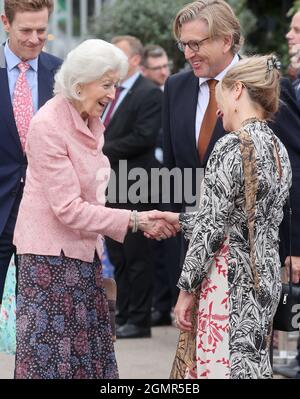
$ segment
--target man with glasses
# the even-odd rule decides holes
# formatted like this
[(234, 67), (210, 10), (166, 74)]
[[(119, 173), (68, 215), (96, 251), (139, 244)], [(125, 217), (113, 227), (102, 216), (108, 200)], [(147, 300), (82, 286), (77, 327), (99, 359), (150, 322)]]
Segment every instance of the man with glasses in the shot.
[[(214, 94), (214, 88), (216, 84), (226, 73), (228, 69), (239, 61), (238, 51), (242, 41), (239, 22), (228, 4), (224, 1), (202, 0), (188, 4), (178, 12), (173, 25), (174, 33), (178, 47), (184, 54), (192, 69), (191, 71), (183, 72), (173, 75), (166, 81), (164, 95), (163, 129), (164, 133), (164, 165), (170, 169), (178, 167), (182, 170), (189, 168), (192, 172), (192, 181), (184, 181), (182, 186), (195, 196), (200, 182), (196, 180), (196, 169), (205, 168), (210, 153), (217, 140), (225, 134), (221, 120), (217, 120), (216, 113), (217, 109)], [(196, 201), (192, 203), (186, 203), (184, 192), (182, 192), (183, 203), (177, 204), (172, 203), (172, 209), (179, 212), (196, 205)], [(182, 245), (186, 248), (186, 242)]]
[(170, 76), (170, 63), (166, 51), (161, 47), (157, 45), (148, 45), (144, 47), (144, 51), (141, 64), (141, 68), (143, 75), (147, 78), (151, 80), (156, 84), (163, 90), (166, 79)]

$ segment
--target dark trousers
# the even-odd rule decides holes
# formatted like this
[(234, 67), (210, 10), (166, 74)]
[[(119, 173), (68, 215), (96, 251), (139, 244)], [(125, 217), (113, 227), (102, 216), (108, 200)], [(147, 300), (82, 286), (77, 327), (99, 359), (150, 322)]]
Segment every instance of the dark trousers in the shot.
[(166, 240), (153, 242), (154, 250), (154, 286), (153, 305), (154, 309), (164, 313), (170, 312), (172, 308), (176, 303), (179, 291), (177, 287), (177, 283), (181, 272), (180, 261), (181, 240), (179, 234), (177, 236)]
[(141, 232), (134, 233), (128, 232), (123, 245), (107, 237), (106, 242), (108, 252), (110, 260), (115, 268), (115, 278), (117, 285), (117, 308), (116, 323), (121, 324), (128, 323), (137, 325), (141, 327), (149, 327), (150, 323), (152, 299), (153, 281), (153, 263), (151, 241), (145, 238)]
[(16, 248), (13, 244), (13, 236), (19, 208), (23, 192), (23, 184), (18, 193), (12, 209), (3, 231), (0, 236), (0, 304), (2, 301), (3, 293), (8, 267), (12, 258), (13, 254), (16, 267), (16, 280), (18, 275), (18, 259), (16, 255)]

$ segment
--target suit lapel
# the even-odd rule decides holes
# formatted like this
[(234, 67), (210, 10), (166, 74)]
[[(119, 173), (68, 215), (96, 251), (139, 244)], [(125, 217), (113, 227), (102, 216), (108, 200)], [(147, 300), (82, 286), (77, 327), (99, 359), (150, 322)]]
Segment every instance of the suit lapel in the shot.
[[(185, 124), (184, 131), (186, 139), (189, 143), (189, 146), (193, 152), (189, 153), (194, 157), (194, 164), (199, 164), (199, 159), (196, 142), (195, 135), (195, 124), (197, 108), (198, 97), (199, 91), (199, 80), (193, 73), (190, 75), (191, 79), (186, 86), (186, 94), (187, 95), (183, 96), (184, 101), (182, 111), (182, 115), (184, 115), (184, 120)], [(191, 97), (191, 101), (187, 101), (189, 97)]]
[(113, 124), (115, 120), (120, 120), (118, 117), (119, 113), (122, 114), (126, 108), (129, 102), (130, 102), (131, 96), (134, 92), (136, 88), (140, 84), (142, 77), (141, 75), (140, 75), (135, 82), (124, 98), (123, 100), (114, 113), (112, 117), (108, 126), (108, 127)]
[(38, 68), (38, 108), (41, 108), (51, 97), (52, 99), (53, 91), (53, 72), (45, 62), (43, 53), (41, 53), (39, 57)]
[(5, 59), (4, 52), (4, 46), (0, 46), (0, 86), (1, 100), (0, 115), (5, 121), (9, 131), (12, 135), (16, 142), (21, 152), (23, 152), (21, 144), (14, 117), (12, 104), (10, 96), (8, 79)]
[(133, 92), (133, 88), (131, 88), (126, 95), (116, 110), (111, 118), (110, 123), (109, 121), (108, 127), (108, 129), (110, 125), (114, 124), (115, 121), (120, 120), (118, 117), (119, 114), (122, 114), (126, 108), (130, 100), (131, 96)]

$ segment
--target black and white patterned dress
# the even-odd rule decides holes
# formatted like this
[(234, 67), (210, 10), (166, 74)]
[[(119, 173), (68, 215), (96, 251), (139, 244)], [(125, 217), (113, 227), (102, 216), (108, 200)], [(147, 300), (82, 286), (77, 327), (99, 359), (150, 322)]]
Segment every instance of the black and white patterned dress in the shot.
[[(234, 132), (226, 135), (217, 142), (208, 163), (203, 184), (199, 212), (180, 215), (180, 220), (185, 236), (190, 242), (178, 287), (189, 292), (199, 292), (199, 308), (197, 313), (196, 356), (192, 367), (186, 369), (185, 378), (272, 378), (272, 372), (268, 352), (273, 318), (279, 301), (281, 289), (279, 246), (279, 226), (283, 217), (283, 206), (287, 199), (291, 180), (291, 167), (285, 147), (263, 121), (252, 121), (244, 125), (253, 142), (256, 155), (258, 186), (255, 209), (254, 242), (255, 262), (259, 280), (259, 288), (255, 289), (254, 279), (249, 253), (247, 215), (245, 208), (245, 187), (243, 166), (238, 135)], [(274, 141), (276, 145), (282, 169), (280, 174), (277, 167), (274, 154)]]

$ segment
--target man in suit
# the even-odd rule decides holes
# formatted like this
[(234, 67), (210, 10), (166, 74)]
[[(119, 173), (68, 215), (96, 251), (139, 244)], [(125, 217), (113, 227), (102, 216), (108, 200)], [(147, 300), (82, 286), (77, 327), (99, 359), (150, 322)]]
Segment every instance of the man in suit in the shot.
[[(289, 75), (294, 79), (293, 84), (294, 89), (298, 104), (300, 106), (300, 41), (300, 10), (293, 15), (290, 26), (290, 30), (286, 35), (287, 40), (289, 49), (289, 53), (291, 57), (291, 62), (288, 71)], [(291, 360), (288, 364), (284, 365), (274, 365), (274, 371), (280, 374), (290, 378), (295, 378), (300, 379), (300, 336), (299, 334), (297, 345), (297, 354), (295, 358)], [(295, 263), (295, 267), (300, 267), (299, 263)], [(300, 114), (300, 108), (299, 111)]]
[[(188, 4), (179, 11), (174, 22), (174, 35), (178, 42), (179, 49), (184, 52), (185, 57), (192, 67), (192, 71), (177, 74), (170, 77), (165, 84), (164, 109), (164, 157), (166, 166), (171, 169), (178, 166), (182, 171), (186, 168), (192, 168), (193, 174), (190, 189), (195, 196), (199, 182), (196, 178), (196, 169), (205, 167), (210, 154), (217, 140), (225, 134), (221, 120), (211, 120), (210, 129), (202, 130), (202, 121), (207, 119), (207, 115), (215, 113), (216, 109), (209, 109), (211, 94), (214, 95), (210, 85), (214, 80), (219, 81), (230, 67), (239, 61), (237, 53), (242, 42), (239, 22), (230, 6), (224, 0), (200, 0)], [(293, 211), (292, 243), (293, 275), (294, 282), (298, 282), (300, 277), (300, 205), (299, 201), (300, 191), (300, 141), (299, 137), (300, 125), (299, 110), (291, 83), (286, 79), (282, 79), (281, 90), (281, 97), (282, 103), (275, 121), (271, 126), (288, 150), (293, 170), (293, 186), (290, 194)], [(281, 256), (283, 263), (289, 264), (288, 222), (286, 217), (281, 227)], [(182, 204), (173, 204), (172, 209), (176, 211), (180, 211), (196, 204), (183, 202)]]
[[(143, 48), (141, 43), (137, 38), (130, 36), (120, 36), (113, 39), (112, 43), (119, 47), (128, 56), (129, 68), (127, 76), (116, 93), (116, 98), (105, 111), (102, 119), (106, 127), (105, 140), (103, 151), (110, 159), (112, 170), (116, 173), (117, 191), (117, 201), (112, 201), (108, 196), (108, 206), (141, 211), (153, 209), (156, 205), (151, 203), (151, 197), (149, 193), (151, 168), (158, 166), (154, 153), (158, 132), (161, 125), (162, 92), (159, 88), (140, 74), (140, 65)], [(151, 337), (150, 321), (152, 298), (153, 272), (151, 242), (144, 237), (140, 232), (135, 233), (129, 232), (126, 237), (123, 245), (106, 238), (107, 247), (110, 260), (115, 267), (115, 276), (117, 284), (117, 309), (116, 322), (118, 326), (116, 333), (118, 338)], [(128, 174), (136, 168), (142, 168), (147, 174), (148, 179), (130, 184)], [(119, 180), (123, 173), (121, 160), (127, 160), (127, 173), (119, 184)], [(134, 186), (139, 183), (140, 188), (134, 196)], [(122, 190), (128, 183), (128, 189)]]
[(295, 89), (296, 95), (298, 102), (300, 101), (300, 79), (299, 75), (300, 69), (300, 10), (293, 15), (290, 26), (290, 29), (286, 35), (286, 37), (288, 44), (289, 54), (291, 58), (290, 60), (290, 64), (288, 68), (288, 73), (290, 77), (294, 80), (293, 85)]
[[(180, 266), (179, 260), (180, 248), (180, 237), (178, 236), (162, 241), (153, 241), (154, 257), (154, 280), (153, 303), (151, 318), (151, 326), (171, 325), (172, 321), (172, 309), (177, 300), (178, 292), (176, 285), (179, 276)], [(144, 76), (149, 79), (163, 90), (165, 82), (170, 74), (170, 63), (166, 51), (158, 45), (151, 44), (144, 47), (143, 55), (141, 63), (141, 70)], [(163, 133), (162, 126), (159, 130), (157, 145), (155, 151), (156, 158), (159, 162), (161, 167), (163, 166)], [(164, 210), (164, 205), (160, 203), (157, 209)]]
[[(48, 100), (52, 97), (54, 78), (54, 74), (61, 62), (58, 58), (42, 52), (47, 36), (47, 30), (49, 17), (53, 9), (53, 0), (33, 0), (29, 2), (25, 0), (16, 1), (12, 0), (5, 0), (5, 14), (1, 16), (4, 29), (8, 35), (8, 39), (4, 45), (0, 46), (0, 88), (1, 96), (0, 119), (0, 224), (0, 302), (2, 298), (4, 284), (9, 263), (12, 255), (16, 253), (16, 249), (12, 243), (14, 230), (20, 202), (22, 197), (27, 163), (25, 150), (26, 136), (31, 115)], [(17, 259), (15, 255), (15, 261), (17, 266)]]

